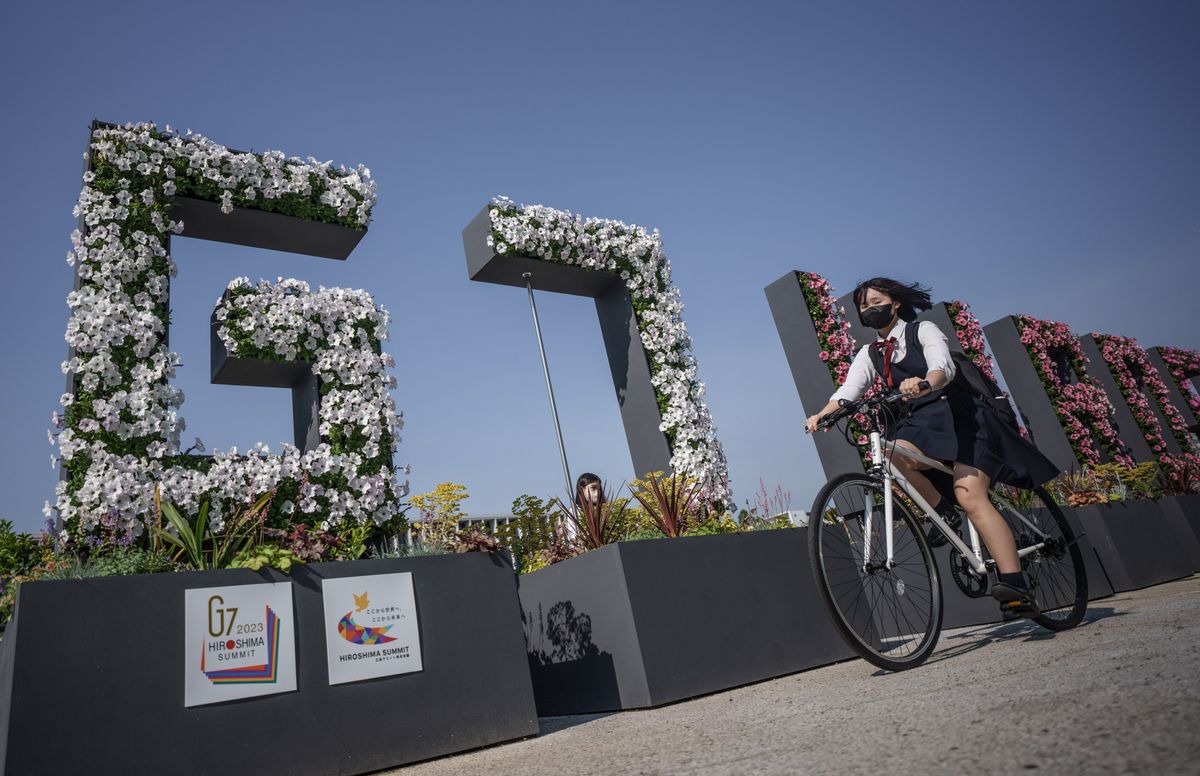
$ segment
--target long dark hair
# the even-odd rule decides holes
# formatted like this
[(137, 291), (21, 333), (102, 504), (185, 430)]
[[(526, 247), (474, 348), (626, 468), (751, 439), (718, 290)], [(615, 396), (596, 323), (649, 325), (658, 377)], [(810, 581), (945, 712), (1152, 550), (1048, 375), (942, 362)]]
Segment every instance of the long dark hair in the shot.
[[(593, 483), (601, 483), (600, 477), (590, 472), (585, 472), (578, 477), (576, 484), (576, 488), (575, 497), (576, 505), (582, 507), (584, 502), (583, 492), (586, 487)], [(601, 487), (600, 494), (600, 503), (604, 503), (605, 499), (605, 495), (603, 491), (603, 487)]]
[(914, 282), (907, 284), (887, 277), (876, 277), (860, 282), (853, 291), (853, 298), (856, 313), (860, 310), (868, 291), (872, 289), (885, 293), (895, 301), (901, 302), (898, 312), (899, 317), (906, 321), (915, 320), (920, 311), (929, 310), (932, 306), (930, 288)]

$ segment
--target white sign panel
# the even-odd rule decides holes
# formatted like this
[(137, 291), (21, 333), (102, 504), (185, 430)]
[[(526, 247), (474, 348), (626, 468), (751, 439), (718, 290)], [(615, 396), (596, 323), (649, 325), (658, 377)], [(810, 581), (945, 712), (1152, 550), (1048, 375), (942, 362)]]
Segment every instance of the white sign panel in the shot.
[(185, 590), (185, 706), (189, 707), (296, 690), (295, 625), (293, 617), (292, 583), (283, 582)]
[(322, 580), (329, 681), (331, 685), (422, 670), (419, 632), (411, 572)]

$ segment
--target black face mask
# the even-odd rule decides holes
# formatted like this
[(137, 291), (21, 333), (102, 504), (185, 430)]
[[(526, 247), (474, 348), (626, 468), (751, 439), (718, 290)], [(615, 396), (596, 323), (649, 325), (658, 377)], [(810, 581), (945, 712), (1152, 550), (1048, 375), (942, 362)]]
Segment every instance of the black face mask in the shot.
[(859, 316), (863, 325), (873, 329), (880, 330), (885, 328), (894, 321), (896, 316), (893, 312), (891, 303), (887, 303), (870, 307), (860, 311)]

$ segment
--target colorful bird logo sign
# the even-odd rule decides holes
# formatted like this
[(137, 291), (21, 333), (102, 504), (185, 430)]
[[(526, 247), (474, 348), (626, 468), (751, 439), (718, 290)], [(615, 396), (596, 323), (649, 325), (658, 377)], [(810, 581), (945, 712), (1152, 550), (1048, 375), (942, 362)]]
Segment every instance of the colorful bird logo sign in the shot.
[(397, 639), (384, 635), (392, 626), (392, 624), (376, 627), (368, 627), (360, 626), (354, 622), (353, 616), (355, 612), (364, 612), (369, 605), (368, 592), (361, 594), (352, 594), (355, 606), (354, 610), (345, 614), (338, 622), (338, 633), (345, 640), (355, 644), (364, 645), (372, 645), (388, 643)]

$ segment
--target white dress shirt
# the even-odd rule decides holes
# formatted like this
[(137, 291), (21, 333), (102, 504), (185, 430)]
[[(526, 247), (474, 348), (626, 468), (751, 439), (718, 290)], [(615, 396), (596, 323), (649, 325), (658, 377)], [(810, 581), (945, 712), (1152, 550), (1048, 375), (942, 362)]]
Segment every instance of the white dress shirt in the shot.
[[(926, 361), (928, 371), (940, 370), (944, 372), (948, 381), (954, 378), (955, 368), (947, 343), (947, 338), (937, 325), (929, 321), (921, 321), (917, 329), (917, 338)], [(876, 381), (877, 373), (869, 353), (870, 345), (864, 345), (855, 355), (843, 384), (831, 395), (830, 402), (842, 399), (857, 400)], [(906, 356), (906, 339), (903, 331), (908, 322), (898, 318), (886, 338), (877, 336), (876, 342), (883, 341), (887, 338), (895, 338), (895, 344), (892, 359), (893, 364), (900, 361)]]

